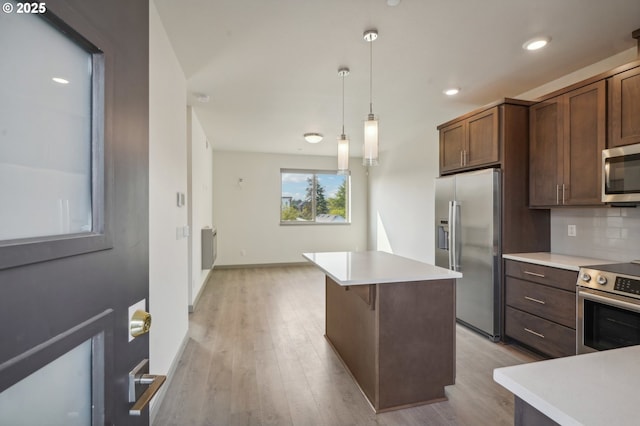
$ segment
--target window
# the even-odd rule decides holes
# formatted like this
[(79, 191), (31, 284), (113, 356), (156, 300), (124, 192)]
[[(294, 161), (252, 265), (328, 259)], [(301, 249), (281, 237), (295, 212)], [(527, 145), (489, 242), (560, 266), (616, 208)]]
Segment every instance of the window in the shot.
[(349, 209), (350, 179), (349, 175), (342, 175), (335, 171), (297, 170), (281, 169), (281, 209), (280, 220), (281, 224), (340, 224), (349, 223), (350, 219)]
[(105, 52), (47, 10), (41, 14), (0, 13), (0, 40), (14, 40), (10, 43), (0, 43), (0, 55), (8, 66), (0, 67), (0, 198), (7, 201), (0, 205), (0, 269), (109, 248), (111, 244), (108, 237), (104, 169), (107, 147), (104, 141), (104, 112), (108, 107), (104, 101)]

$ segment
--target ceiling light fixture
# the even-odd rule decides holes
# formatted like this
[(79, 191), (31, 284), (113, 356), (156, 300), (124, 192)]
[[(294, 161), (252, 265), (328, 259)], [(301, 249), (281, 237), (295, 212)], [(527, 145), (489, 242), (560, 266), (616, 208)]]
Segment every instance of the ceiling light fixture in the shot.
[(316, 144), (314, 143), (319, 143), (323, 138), (322, 134), (318, 133), (306, 133), (303, 135), (305, 140), (309, 143)]
[(57, 77), (53, 77), (52, 80), (57, 83), (67, 85), (65, 84), (69, 84), (69, 81), (63, 78)]
[(444, 90), (443, 93), (448, 96), (453, 96), (459, 93), (460, 89), (458, 88), (451, 88)]
[(378, 164), (378, 121), (373, 113), (372, 106), (373, 73), (372, 44), (378, 37), (378, 32), (374, 29), (364, 31), (363, 36), (364, 40), (370, 43), (370, 110), (367, 119), (364, 123), (364, 136), (363, 159), (363, 165), (368, 166), (373, 166)]
[(349, 75), (350, 71), (347, 67), (343, 67), (338, 70), (338, 76), (342, 78), (342, 132), (338, 139), (337, 149), (338, 173), (343, 174), (348, 174), (349, 170), (349, 140), (345, 134), (344, 125), (344, 113), (345, 109), (344, 104), (344, 78)]
[(548, 44), (551, 39), (548, 37), (537, 37), (530, 40), (529, 40), (523, 44), (523, 48), (526, 50), (536, 50), (540, 49), (544, 47)]

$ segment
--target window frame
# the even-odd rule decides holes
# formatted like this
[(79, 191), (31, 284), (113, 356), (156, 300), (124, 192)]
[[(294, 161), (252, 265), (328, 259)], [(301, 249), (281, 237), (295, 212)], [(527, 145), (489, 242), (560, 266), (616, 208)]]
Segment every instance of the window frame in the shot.
[(108, 185), (108, 177), (113, 171), (110, 163), (109, 122), (110, 102), (105, 95), (108, 87), (112, 87), (111, 71), (106, 58), (111, 56), (112, 50), (108, 41), (99, 38), (94, 34), (81, 33), (70, 26), (47, 8), (46, 12), (36, 16), (68, 38), (68, 40), (87, 52), (91, 59), (92, 72), (91, 79), (91, 134), (89, 142), (91, 147), (90, 165), (91, 175), (91, 196), (92, 230), (85, 232), (4, 240), (0, 240), (0, 270), (30, 264), (98, 251), (110, 249), (113, 245), (110, 231), (111, 227), (109, 209), (111, 202), (111, 190)]
[[(346, 173), (332, 169), (308, 169), (286, 168), (280, 168), (280, 216), (279, 224), (282, 226), (325, 226), (329, 225), (338, 226), (351, 225), (351, 175), (350, 171)], [(345, 205), (346, 217), (344, 222), (319, 222), (315, 220), (316, 216), (316, 196), (312, 200), (312, 214), (313, 220), (305, 221), (282, 220), (282, 178), (283, 174), (298, 174), (315, 175), (322, 174), (327, 175), (344, 176), (347, 183), (345, 189)], [(313, 179), (313, 192), (316, 193), (316, 179)]]

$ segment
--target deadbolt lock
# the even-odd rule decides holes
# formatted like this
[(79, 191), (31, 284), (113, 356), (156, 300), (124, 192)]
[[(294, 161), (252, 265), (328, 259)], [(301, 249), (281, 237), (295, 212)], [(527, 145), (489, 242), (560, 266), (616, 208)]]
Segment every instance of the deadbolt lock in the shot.
[(148, 333), (151, 326), (151, 315), (147, 312), (140, 310), (136, 310), (131, 317), (129, 326), (131, 336), (137, 337), (143, 334)]

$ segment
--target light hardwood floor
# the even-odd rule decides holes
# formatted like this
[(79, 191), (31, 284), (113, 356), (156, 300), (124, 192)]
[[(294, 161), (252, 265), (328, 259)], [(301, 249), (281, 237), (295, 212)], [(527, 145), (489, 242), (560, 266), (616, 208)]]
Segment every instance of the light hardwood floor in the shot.
[(324, 338), (324, 274), (313, 266), (296, 266), (214, 270), (194, 314), (190, 318), (189, 340), (154, 422), (155, 426), (178, 425), (338, 425), (343, 426), (354, 425), (513, 425), (513, 395), (492, 380), (493, 368), (536, 360), (531, 355), (511, 346), (493, 343), (461, 326), (457, 326), (457, 349), (456, 384), (446, 388), (448, 401), (380, 414), (374, 413)]

